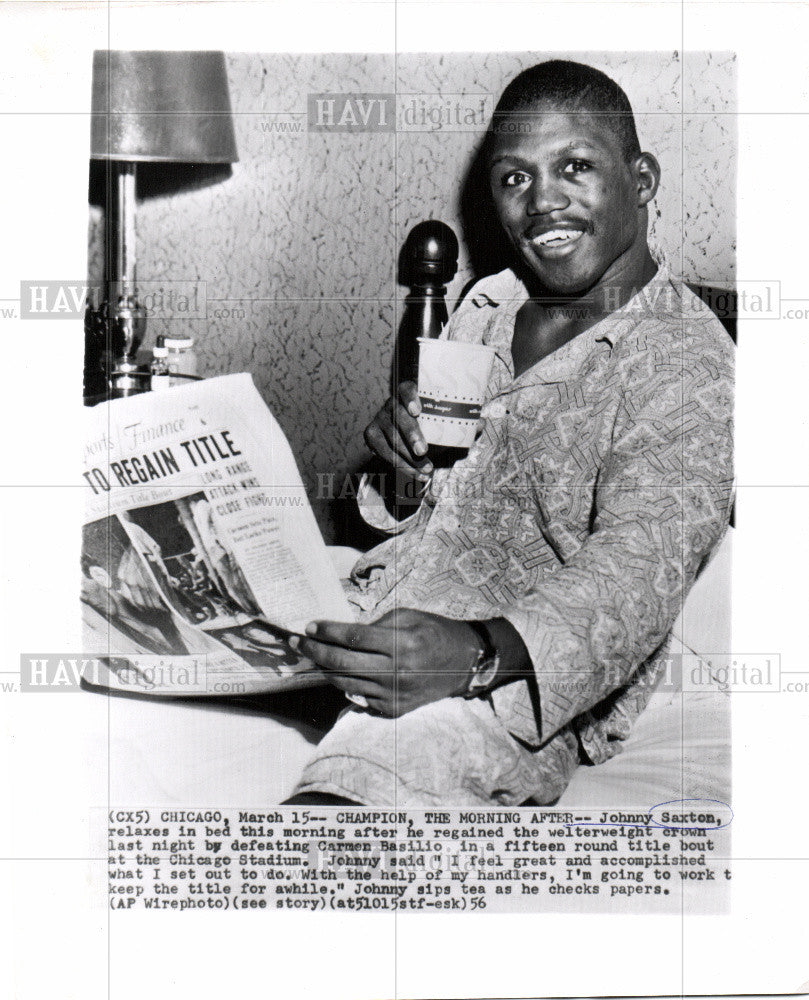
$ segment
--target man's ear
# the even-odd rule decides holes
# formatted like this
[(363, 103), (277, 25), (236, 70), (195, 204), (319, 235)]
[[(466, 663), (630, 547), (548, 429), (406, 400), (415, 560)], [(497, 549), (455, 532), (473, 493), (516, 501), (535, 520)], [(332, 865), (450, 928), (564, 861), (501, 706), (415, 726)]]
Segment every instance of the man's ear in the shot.
[(661, 168), (655, 156), (650, 153), (644, 152), (632, 163), (637, 185), (638, 201), (638, 208), (645, 207), (655, 196), (659, 186), (661, 174)]

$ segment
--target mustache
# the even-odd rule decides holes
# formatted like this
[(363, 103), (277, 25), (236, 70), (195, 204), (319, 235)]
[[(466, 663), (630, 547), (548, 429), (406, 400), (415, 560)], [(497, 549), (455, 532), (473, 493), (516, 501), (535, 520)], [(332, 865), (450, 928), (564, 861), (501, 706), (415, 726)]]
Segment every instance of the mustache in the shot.
[(524, 230), (522, 234), (523, 238), (527, 240), (531, 240), (546, 233), (557, 229), (566, 230), (581, 230), (588, 235), (592, 235), (594, 231), (593, 223), (590, 220), (566, 218), (555, 222), (535, 222)]

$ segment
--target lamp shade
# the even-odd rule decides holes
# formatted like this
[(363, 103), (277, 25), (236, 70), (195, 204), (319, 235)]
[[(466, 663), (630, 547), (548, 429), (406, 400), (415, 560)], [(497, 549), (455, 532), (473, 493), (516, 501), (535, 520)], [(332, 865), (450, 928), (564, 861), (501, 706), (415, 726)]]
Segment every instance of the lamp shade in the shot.
[(232, 119), (224, 53), (209, 51), (123, 51), (101, 50), (93, 54), (91, 157), (95, 159), (142, 162), (234, 163), (238, 160)]

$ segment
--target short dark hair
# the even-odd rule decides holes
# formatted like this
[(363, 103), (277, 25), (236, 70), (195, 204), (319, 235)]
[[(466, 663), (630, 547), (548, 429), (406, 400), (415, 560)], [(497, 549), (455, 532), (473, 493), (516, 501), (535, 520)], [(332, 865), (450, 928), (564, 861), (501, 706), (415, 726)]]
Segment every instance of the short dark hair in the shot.
[(566, 60), (551, 60), (533, 66), (519, 73), (508, 85), (499, 99), (493, 115), (490, 132), (497, 134), (497, 121), (542, 103), (565, 111), (597, 114), (608, 128), (618, 137), (625, 160), (630, 161), (641, 154), (631, 103), (623, 89), (606, 74), (590, 66)]

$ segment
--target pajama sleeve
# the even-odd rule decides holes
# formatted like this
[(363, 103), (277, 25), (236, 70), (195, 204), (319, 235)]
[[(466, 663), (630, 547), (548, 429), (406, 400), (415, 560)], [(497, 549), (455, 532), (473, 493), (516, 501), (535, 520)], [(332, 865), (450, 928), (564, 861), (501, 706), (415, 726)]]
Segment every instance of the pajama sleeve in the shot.
[(523, 638), (534, 668), (539, 693), (540, 737), (542, 741), (624, 685), (666, 639), (696, 575), (725, 532), (732, 504), (732, 343), (713, 317), (675, 325), (617, 346), (621, 391), (611, 446), (595, 488), (591, 533), (576, 554), (503, 613)]

